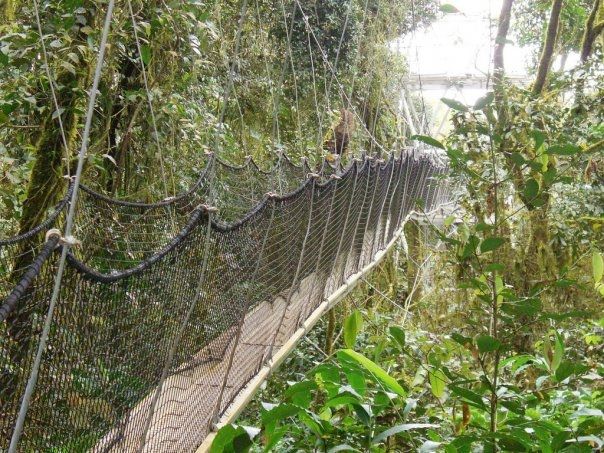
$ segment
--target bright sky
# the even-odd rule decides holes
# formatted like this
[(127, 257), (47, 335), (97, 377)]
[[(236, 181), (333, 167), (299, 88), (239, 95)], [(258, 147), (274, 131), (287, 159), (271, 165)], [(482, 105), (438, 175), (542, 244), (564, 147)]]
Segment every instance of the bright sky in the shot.
[[(457, 8), (461, 13), (446, 14), (426, 29), (418, 31), (395, 42), (394, 47), (407, 56), (411, 72), (422, 76), (439, 75), (443, 78), (469, 75), (479, 76), (488, 74), (492, 65), (492, 55), (494, 39), (502, 0), (441, 0), (441, 4), (450, 4)], [(424, 97), (435, 113), (435, 129), (438, 129), (446, 110), (440, 101), (440, 97), (449, 97), (471, 104), (485, 93), (487, 89), (477, 89), (465, 88), (458, 90), (451, 88), (424, 86)], [(527, 75), (526, 66), (530, 58), (530, 50), (508, 43), (504, 55), (507, 74), (522, 77)]]
[[(441, 0), (441, 4), (451, 4), (462, 13), (447, 14), (429, 27), (404, 38), (399, 43), (401, 51), (408, 55), (412, 72), (423, 74), (441, 74), (452, 75), (475, 74), (486, 74), (489, 70), (492, 59), (492, 49), (502, 0)], [(529, 50), (520, 48), (509, 42), (505, 49), (506, 73), (525, 76), (526, 72), (525, 66), (530, 54)]]

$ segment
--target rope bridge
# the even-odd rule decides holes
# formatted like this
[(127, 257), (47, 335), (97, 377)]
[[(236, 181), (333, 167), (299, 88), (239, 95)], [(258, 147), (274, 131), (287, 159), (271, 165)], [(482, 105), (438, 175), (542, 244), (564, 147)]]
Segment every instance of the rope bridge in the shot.
[[(233, 401), (329, 297), (342, 292), (350, 278), (379, 261), (388, 245), (395, 241), (405, 219), (418, 201), (427, 211), (440, 204), (448, 194), (439, 180), (447, 167), (429, 152), (411, 150), (384, 160), (368, 157), (352, 160), (345, 168), (325, 162), (314, 174), (306, 163), (296, 165), (283, 155), (270, 171), (261, 171), (251, 159), (238, 168), (209, 155), (202, 175), (187, 193), (153, 204), (121, 201), (106, 197), (81, 184), (76, 208), (73, 238), (60, 237), (74, 184), (70, 184), (63, 199), (43, 224), (26, 234), (0, 241), (0, 321), (1, 406), (0, 449), (6, 450), (17, 429), (21, 429), (19, 448), (25, 451), (190, 451), (198, 447)], [(36, 357), (62, 252), (70, 244), (46, 343), (36, 370)], [(38, 374), (30, 400), (24, 410), (24, 395), (33, 372)], [(25, 415), (21, 427), (17, 423), (20, 413)]]

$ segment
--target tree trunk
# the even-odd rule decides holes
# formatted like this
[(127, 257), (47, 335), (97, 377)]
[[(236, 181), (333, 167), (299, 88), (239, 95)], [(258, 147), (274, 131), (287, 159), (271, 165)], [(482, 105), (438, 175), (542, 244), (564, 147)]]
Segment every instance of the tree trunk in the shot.
[(500, 13), (493, 58), (494, 68), (494, 79), (495, 85), (500, 84), (502, 80), (504, 71), (504, 51), (508, 33), (510, 28), (511, 12), (514, 0), (504, 0)]
[(563, 0), (554, 0), (552, 6), (543, 52), (540, 59), (536, 79), (533, 86), (533, 95), (539, 95), (543, 90), (550, 70), (559, 28), (560, 18)]
[(597, 23), (598, 14), (602, 15), (603, 14), (598, 12), (604, 7), (602, 0), (594, 0), (593, 7), (586, 22), (582, 45), (580, 58), (582, 63), (586, 62), (593, 51), (593, 46), (596, 39), (604, 30), (604, 21)]

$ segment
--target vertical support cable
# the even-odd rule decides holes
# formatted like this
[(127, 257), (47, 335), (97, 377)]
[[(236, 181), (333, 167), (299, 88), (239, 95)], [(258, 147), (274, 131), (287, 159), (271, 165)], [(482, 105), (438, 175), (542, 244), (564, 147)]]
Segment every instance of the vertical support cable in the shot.
[(207, 215), (207, 223), (204, 241), (204, 249), (201, 272), (195, 291), (194, 297), (171, 343), (158, 385), (150, 405), (148, 413), (140, 439), (138, 453), (143, 451), (159, 399), (163, 390), (163, 386), (168, 375), (177, 348), (181, 340), (190, 319), (201, 297), (201, 293), (204, 285), (209, 259), (209, 251), (211, 243), (211, 235), (214, 210), (216, 209), (211, 206), (213, 195), (216, 159), (213, 154), (210, 160), (211, 165), (208, 185), (209, 189), (208, 200), (208, 205), (200, 207), (204, 209)]
[[(232, 367), (235, 354), (240, 341), (241, 336), (246, 317), (246, 313), (242, 313), (240, 322), (239, 322), (233, 346), (229, 356), (227, 365), (217, 402), (210, 421), (214, 424), (217, 423), (220, 410), (229, 375)], [(268, 201), (271, 206), (271, 212), (268, 226), (265, 232), (254, 271), (249, 281), (253, 282), (256, 280), (263, 257), (266, 244), (269, 234), (271, 231), (274, 217), (275, 207), (274, 195), (270, 193)]]
[[(8, 449), (8, 453), (15, 453), (23, 431), (25, 420), (38, 377), (42, 358), (50, 332), (53, 317), (61, 286), (69, 245), (69, 241), (63, 245), (54, 284), (51, 299), (33, 364), (20, 407), (18, 416)], [(65, 227), (64, 238), (70, 238), (73, 230), (78, 191), (84, 164), (88, 149), (88, 144), (95, 103), (105, 55), (115, 0), (109, 0), (101, 38), (93, 82), (90, 93), (81, 145), (78, 155), (78, 160), (71, 199)]]
[(392, 229), (391, 224), (395, 221), (392, 217), (393, 212), (392, 210), (392, 206), (394, 202), (396, 193), (400, 190), (399, 188), (402, 177), (402, 168), (404, 161), (402, 152), (399, 157), (400, 159), (398, 164), (400, 168), (399, 168), (397, 180), (395, 188), (393, 190), (389, 204), (388, 211), (388, 216), (386, 230), (386, 234), (389, 239), (390, 237), (390, 231), (394, 232), (397, 231)]
[[(362, 214), (362, 210), (364, 205), (367, 198), (371, 172), (370, 162), (366, 156), (362, 161), (364, 166), (367, 166), (368, 174), (363, 195), (363, 199), (361, 203), (358, 215), (356, 219), (355, 226), (352, 236), (352, 239), (345, 265), (344, 272), (346, 272), (346, 268), (348, 263), (349, 258), (350, 258), (355, 245), (357, 233), (359, 226)], [(358, 269), (358, 259), (356, 265), (351, 264), (353, 267), (354, 273), (356, 273)], [(355, 177), (358, 178), (358, 173)], [(358, 165), (358, 161), (357, 163), (354, 165)]]
[[(350, 200), (349, 201), (345, 218), (343, 232), (340, 237), (336, 253), (335, 263), (337, 261), (342, 249), (344, 238), (344, 234), (346, 230), (350, 216), (351, 207), (354, 200), (354, 196), (356, 188), (356, 184), (358, 179), (358, 167), (356, 163), (354, 163), (353, 176), (353, 186), (351, 190)], [(348, 255), (346, 255), (343, 265), (342, 274), (342, 279), (345, 272), (346, 264), (348, 259)], [(354, 243), (354, 233), (351, 241)], [(344, 283), (341, 280), (340, 284)]]
[[(370, 260), (372, 260), (374, 255), (377, 251), (375, 248), (376, 246), (376, 241), (378, 238), (383, 210), (390, 190), (390, 185), (391, 185), (395, 167), (393, 161), (389, 160), (391, 166), (390, 175), (388, 180), (388, 184), (386, 189), (386, 193), (382, 202), (380, 208), (378, 215), (373, 238), (371, 250)], [(378, 174), (380, 173), (379, 164), (378, 166)], [(390, 159), (394, 158), (393, 154)], [(379, 248), (379, 240), (378, 243)]]
[[(334, 183), (333, 192), (331, 198), (326, 222), (324, 226), (321, 240), (318, 252), (318, 255), (315, 267), (315, 279), (318, 275), (320, 270), (320, 265), (322, 257), (324, 247), (331, 219), (335, 197), (337, 192), (338, 183), (340, 178), (333, 175), (332, 174), (332, 178), (335, 179)], [(300, 326), (301, 317), (305, 307), (304, 308), (304, 304), (300, 309), (295, 325)], [(311, 301), (312, 291), (309, 294), (306, 305), (309, 306)]]
[(407, 195), (407, 191), (409, 184), (409, 178), (410, 170), (414, 162), (415, 162), (414, 157), (415, 152), (413, 149), (412, 153), (413, 155), (407, 157), (407, 162), (405, 174), (405, 181), (401, 200), (402, 206), (399, 213), (396, 225), (397, 229), (400, 229), (404, 220), (408, 214), (407, 205), (406, 207), (407, 201), (406, 199)]
[[(375, 174), (376, 172), (375, 180), (375, 184), (372, 195), (367, 216), (367, 220), (364, 225), (363, 232), (361, 248), (359, 255), (356, 269), (359, 270), (362, 268), (363, 264), (365, 240), (365, 236), (371, 220), (371, 216), (373, 209), (376, 194), (379, 182), (380, 182), (380, 165), (376, 160), (375, 167)], [(369, 163), (371, 167), (371, 162), (375, 160), (370, 158)]]
[(273, 350), (278, 334), (282, 326), (290, 303), (297, 286), (300, 272), (305, 254), (307, 241), (309, 237), (312, 223), (312, 219), (314, 200), (315, 190), (317, 182), (317, 178), (313, 175), (311, 175), (312, 180), (311, 183), (311, 199), (309, 209), (309, 213), (305, 235), (302, 244), (300, 256), (298, 260), (297, 266), (292, 283), (285, 302), (283, 312), (276, 330), (273, 337), (267, 356), (268, 361), (272, 358)]

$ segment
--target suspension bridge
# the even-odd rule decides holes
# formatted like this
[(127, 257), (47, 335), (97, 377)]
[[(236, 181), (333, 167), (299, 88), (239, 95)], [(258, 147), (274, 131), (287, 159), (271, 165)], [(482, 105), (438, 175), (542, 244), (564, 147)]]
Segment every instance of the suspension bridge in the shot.
[[(120, 200), (99, 192), (81, 181), (114, 4), (109, 0), (96, 63), (76, 171), (65, 184), (63, 198), (45, 220), (31, 230), (0, 241), (0, 451), (206, 451), (216, 429), (236, 417), (260, 385), (324, 313), (335, 305), (390, 252), (400, 237), (403, 224), (413, 212), (431, 212), (448, 202), (451, 191), (446, 183), (447, 163), (438, 153), (423, 146), (389, 153), (366, 127), (371, 146), (380, 150), (323, 162), (318, 166), (291, 160), (285, 153), (276, 151), (273, 162), (257, 164), (251, 157), (235, 166), (212, 152), (199, 154), (204, 166), (195, 183), (185, 192), (154, 203)], [(325, 62), (333, 84), (350, 104), (331, 62)], [(233, 89), (233, 69), (231, 65), (224, 97), (224, 105)], [(413, 127), (422, 133), (424, 120)]]

